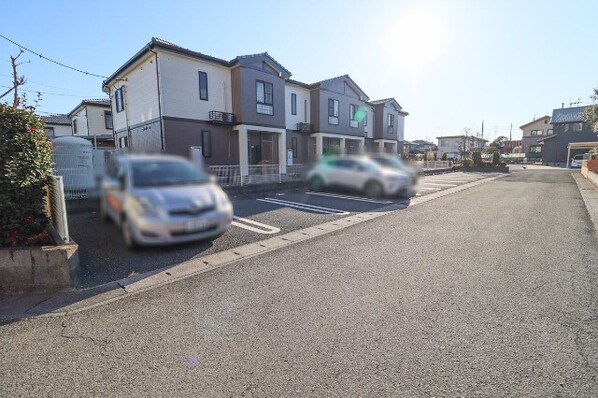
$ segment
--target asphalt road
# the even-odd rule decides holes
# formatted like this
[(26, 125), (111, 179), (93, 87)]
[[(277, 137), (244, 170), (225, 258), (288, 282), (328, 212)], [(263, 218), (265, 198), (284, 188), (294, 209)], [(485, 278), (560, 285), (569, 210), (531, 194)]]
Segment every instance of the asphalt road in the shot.
[[(125, 247), (120, 230), (114, 224), (101, 222), (97, 213), (73, 213), (69, 217), (70, 234), (78, 244), (81, 267), (76, 283), (78, 288), (85, 288), (95, 286), (128, 277), (164, 269), (188, 260), (261, 240), (274, 235), (261, 233), (234, 225), (222, 236), (217, 239), (167, 247), (157, 247), (131, 251)], [(408, 200), (396, 199), (369, 200), (354, 193), (344, 193), (334, 192), (319, 194), (308, 193), (304, 188), (286, 192), (276, 192), (248, 197), (232, 198), (236, 216), (280, 230), (280, 234), (312, 226), (360, 212), (373, 211), (393, 203), (403, 203), (408, 204)], [(490, 173), (466, 173), (459, 172), (439, 175), (433, 175), (422, 178), (417, 188), (420, 196), (446, 189), (494, 175)], [(249, 224), (241, 220), (240, 224), (255, 228), (256, 224)], [(268, 231), (267, 227), (258, 227), (258, 230)]]
[(598, 246), (581, 197), (568, 171), (525, 171), (308, 241), (297, 244), (94, 309), (65, 317), (25, 320), (0, 327), (0, 396), (190, 396), (213, 397), (245, 396), (264, 397), (296, 396), (499, 397), (598, 397)]

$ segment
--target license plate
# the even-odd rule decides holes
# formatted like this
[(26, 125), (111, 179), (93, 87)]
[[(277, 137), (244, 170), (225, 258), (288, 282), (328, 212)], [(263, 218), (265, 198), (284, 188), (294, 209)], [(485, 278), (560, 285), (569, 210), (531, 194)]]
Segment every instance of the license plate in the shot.
[(210, 225), (208, 221), (203, 219), (194, 219), (196, 220), (191, 220), (186, 222), (186, 230), (189, 232), (202, 230), (207, 229)]

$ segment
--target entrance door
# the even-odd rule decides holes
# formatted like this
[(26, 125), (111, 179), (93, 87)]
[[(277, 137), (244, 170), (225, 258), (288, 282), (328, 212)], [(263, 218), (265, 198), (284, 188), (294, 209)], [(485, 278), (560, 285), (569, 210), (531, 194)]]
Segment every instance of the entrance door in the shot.
[(261, 163), (266, 164), (274, 164), (274, 142), (272, 134), (262, 134), (261, 137)]

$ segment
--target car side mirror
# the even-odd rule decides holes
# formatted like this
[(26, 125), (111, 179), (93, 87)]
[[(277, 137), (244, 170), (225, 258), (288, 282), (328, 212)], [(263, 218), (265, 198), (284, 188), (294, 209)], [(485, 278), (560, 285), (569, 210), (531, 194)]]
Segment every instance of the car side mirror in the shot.
[(210, 175), (209, 177), (209, 181), (210, 183), (214, 183), (214, 184), (218, 182), (218, 180), (216, 176), (214, 175)]

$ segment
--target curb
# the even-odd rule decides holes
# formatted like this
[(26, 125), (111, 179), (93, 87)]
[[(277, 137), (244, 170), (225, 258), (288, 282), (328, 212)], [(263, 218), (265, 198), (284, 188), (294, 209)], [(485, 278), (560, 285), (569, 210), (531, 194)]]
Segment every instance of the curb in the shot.
[[(585, 205), (587, 211), (594, 227), (594, 235), (598, 238), (598, 199), (598, 191), (595, 185), (591, 182), (585, 178), (579, 173), (571, 173), (572, 177), (576, 183)], [(592, 205), (591, 201), (592, 199), (596, 200), (596, 206)], [(595, 197), (593, 198), (590, 197), (590, 193), (593, 193)]]
[[(503, 174), (468, 183), (455, 187), (389, 205), (370, 212), (359, 213), (339, 219), (259, 241), (187, 261), (162, 271), (153, 271), (151, 275), (140, 280), (141, 275), (137, 275), (96, 287), (87, 292), (100, 290), (100, 293), (63, 306), (56, 310), (43, 311), (43, 304), (35, 311), (37, 305), (27, 310), (23, 313), (0, 316), (0, 320), (43, 318), (54, 317), (61, 317), (85, 311), (151, 290), (232, 264), (240, 261), (321, 236), (404, 209), (422, 204), (454, 193), (463, 191), (509, 175)], [(54, 301), (60, 303), (62, 297), (53, 297), (42, 303), (48, 307)], [(108, 284), (114, 288), (106, 290)], [(86, 294), (80, 291), (80, 295)]]

